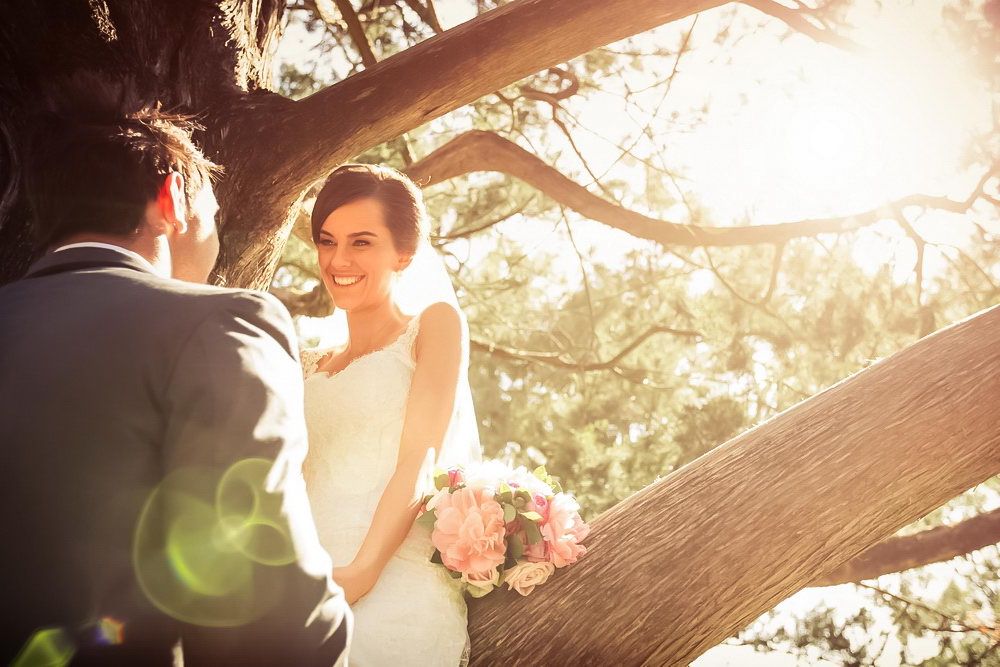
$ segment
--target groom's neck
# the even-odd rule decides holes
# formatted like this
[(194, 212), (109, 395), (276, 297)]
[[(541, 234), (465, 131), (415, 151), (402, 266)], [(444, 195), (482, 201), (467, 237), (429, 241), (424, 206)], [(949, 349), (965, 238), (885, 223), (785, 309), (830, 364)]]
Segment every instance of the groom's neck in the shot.
[(169, 251), (163, 252), (156, 240), (142, 234), (130, 235), (119, 235), (83, 232), (64, 237), (50, 247), (49, 251), (60, 247), (80, 243), (101, 243), (116, 246), (135, 253), (147, 260), (156, 270), (159, 274), (170, 277), (172, 269)]

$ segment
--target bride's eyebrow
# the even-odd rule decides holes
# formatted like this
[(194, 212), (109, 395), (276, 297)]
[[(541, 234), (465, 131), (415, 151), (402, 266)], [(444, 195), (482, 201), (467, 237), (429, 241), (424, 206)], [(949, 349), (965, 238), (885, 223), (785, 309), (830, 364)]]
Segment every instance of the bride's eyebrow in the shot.
[(355, 238), (365, 236), (378, 237), (374, 232), (366, 231), (362, 231), (354, 233), (348, 235), (348, 238)]

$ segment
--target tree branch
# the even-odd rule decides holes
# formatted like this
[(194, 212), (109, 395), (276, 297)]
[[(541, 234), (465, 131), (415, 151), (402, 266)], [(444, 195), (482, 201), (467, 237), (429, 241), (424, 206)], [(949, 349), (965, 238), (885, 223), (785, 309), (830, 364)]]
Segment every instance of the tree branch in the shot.
[(427, 4), (426, 8), (419, 0), (405, 0), (406, 5), (412, 9), (420, 18), (426, 24), (436, 33), (440, 33), (444, 32), (438, 18), (433, 4), (433, 0), (426, 0)]
[(369, 43), (363, 27), (352, 5), (350, 0), (334, 0), (339, 11), (347, 26), (348, 32), (352, 40), (359, 52), (366, 70), (375, 66), (378, 62), (373, 52)]
[(781, 21), (794, 30), (818, 42), (824, 43), (844, 50), (855, 51), (861, 50), (859, 45), (851, 40), (838, 35), (826, 25), (819, 26), (809, 21), (802, 12), (785, 6), (771, 0), (739, 0), (744, 4)]
[(474, 339), (470, 341), (471, 349), (483, 352), (491, 356), (516, 361), (539, 363), (551, 366), (578, 371), (599, 371), (615, 369), (626, 356), (636, 349), (652, 336), (659, 334), (671, 334), (679, 337), (690, 338), (701, 338), (701, 333), (691, 330), (681, 330), (660, 326), (653, 326), (642, 333), (611, 358), (605, 361), (590, 363), (583, 363), (568, 361), (562, 358), (560, 352), (530, 352), (514, 350), (486, 342)]
[(855, 582), (951, 559), (1000, 542), (1000, 508), (950, 526), (942, 526), (905, 536), (896, 536), (878, 544), (816, 580), (811, 586), (828, 586)]
[(605, 0), (518, 0), (486, 13), (408, 49), (303, 100), (262, 114), (259, 108), (249, 115), (244, 140), (252, 145), (266, 135), (272, 152), (267, 167), (294, 196), (344, 160), (534, 73), (602, 46), (725, 3), (721, 0), (630, 0), (612, 3)]
[(801, 220), (794, 222), (733, 227), (705, 227), (656, 219), (624, 208), (595, 195), (516, 144), (493, 133), (479, 130), (462, 134), (412, 165), (406, 172), (423, 188), (468, 173), (483, 171), (500, 172), (521, 180), (542, 192), (557, 202), (589, 218), (633, 235), (665, 245), (721, 247), (770, 243), (779, 245), (791, 239), (851, 231), (894, 217), (894, 210), (910, 206), (939, 209), (957, 213), (965, 213), (981, 194), (983, 187), (995, 171), (995, 166), (980, 181), (975, 191), (965, 201), (956, 201), (946, 197), (916, 194), (899, 199), (885, 206), (847, 216)]

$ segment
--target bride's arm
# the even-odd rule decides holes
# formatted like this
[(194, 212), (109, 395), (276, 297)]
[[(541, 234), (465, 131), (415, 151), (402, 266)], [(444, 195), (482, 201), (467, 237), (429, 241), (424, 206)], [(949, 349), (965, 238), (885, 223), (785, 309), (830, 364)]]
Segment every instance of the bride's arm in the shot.
[[(431, 465), (439, 452), (452, 416), (462, 357), (462, 328), (459, 315), (453, 307), (443, 302), (431, 306), (421, 315), (420, 328), (416, 342), (416, 365), (408, 398), (398, 457), (394, 473), (381, 496), (368, 532), (355, 558), (348, 566), (334, 569), (334, 578), (345, 590), (349, 603), (353, 603), (369, 591), (392, 556), (402, 543), (416, 518), (421, 498), (419, 484), (423, 468), (429, 457)], [(434, 450), (433, 456), (427, 455), (430, 449)]]

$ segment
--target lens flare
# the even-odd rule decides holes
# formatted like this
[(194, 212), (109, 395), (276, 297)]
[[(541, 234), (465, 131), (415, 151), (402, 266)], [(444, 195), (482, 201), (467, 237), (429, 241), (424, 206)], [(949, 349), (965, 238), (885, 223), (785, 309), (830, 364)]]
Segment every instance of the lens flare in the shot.
[(239, 461), (223, 471), (204, 468), (187, 468), (176, 470), (166, 477), (149, 496), (137, 524), (133, 546), (133, 563), (141, 589), (152, 603), (170, 616), (189, 623), (213, 627), (241, 625), (261, 617), (274, 603), (281, 591), (271, 576), (277, 568), (295, 561), (295, 554), (287, 525), (281, 513), (281, 496), (265, 492), (264, 482), (273, 463), (264, 459), (254, 458)]
[(31, 636), (12, 663), (12, 667), (62, 667), (69, 664), (75, 650), (75, 646), (66, 631), (61, 628), (46, 628), (37, 631)]
[(124, 639), (124, 623), (110, 616), (105, 616), (98, 621), (96, 629), (96, 643), (103, 645), (118, 645), (123, 643)]

